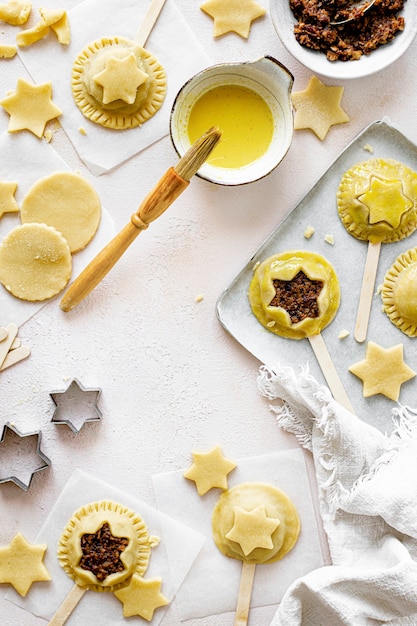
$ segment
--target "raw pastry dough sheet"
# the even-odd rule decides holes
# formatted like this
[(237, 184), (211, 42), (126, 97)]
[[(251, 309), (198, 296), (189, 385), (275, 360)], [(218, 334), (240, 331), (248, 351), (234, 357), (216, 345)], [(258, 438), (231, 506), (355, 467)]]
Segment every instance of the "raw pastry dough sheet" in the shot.
[[(95, 477), (80, 470), (75, 470), (49, 514), (34, 543), (48, 543), (44, 562), (51, 576), (50, 583), (34, 585), (26, 598), (22, 598), (11, 588), (5, 598), (37, 616), (49, 620), (60, 605), (74, 584), (59, 565), (56, 553), (57, 546), (62, 533), (74, 511), (84, 504), (98, 500), (111, 499), (124, 505), (138, 513), (144, 520), (148, 528), (149, 534), (159, 536), (161, 540), (159, 545), (152, 549), (148, 568), (143, 578), (162, 577), (161, 591), (171, 603), (204, 543), (204, 536), (143, 502), (106, 483)], [(76, 626), (100, 623), (106, 615), (105, 623), (114, 626), (126, 626), (126, 620), (123, 616), (123, 605), (112, 593), (87, 591), (71, 616), (71, 625)], [(156, 609), (151, 626), (158, 626), (169, 607), (168, 606)], [(145, 619), (134, 617), (135, 624), (150, 624)]]
[[(307, 364), (314, 377), (325, 385), (325, 381), (308, 339), (294, 340), (278, 337), (261, 326), (251, 311), (247, 295), (255, 264), (274, 254), (287, 250), (308, 250), (324, 255), (333, 266), (340, 282), (341, 305), (333, 321), (322, 332), (323, 339), (355, 411), (360, 418), (384, 432), (392, 432), (392, 409), (399, 405), (380, 394), (367, 398), (363, 397), (361, 380), (348, 371), (349, 366), (365, 358), (366, 342), (358, 343), (353, 336), (368, 246), (368, 242), (357, 240), (346, 231), (338, 215), (336, 203), (336, 191), (343, 173), (356, 163), (373, 158), (396, 159), (417, 171), (417, 147), (395, 128), (388, 119), (371, 123), (348, 145), (315, 185), (254, 253), (238, 275), (220, 297), (217, 304), (217, 315), (224, 328), (260, 361), (273, 368), (276, 363), (300, 368)], [(380, 294), (374, 293), (367, 340), (371, 340), (385, 348), (400, 344), (404, 345), (404, 361), (417, 373), (417, 355), (415, 338), (409, 338), (391, 323), (383, 311)], [(417, 230), (411, 236), (398, 242), (382, 244), (375, 286), (375, 292), (382, 283), (386, 272), (400, 253), (417, 246)], [(402, 385), (399, 402), (417, 409), (416, 394), (417, 376)], [(315, 229), (313, 236), (307, 240), (303, 234), (309, 225)], [(329, 234), (334, 237), (334, 246), (327, 243), (324, 237)], [(344, 339), (338, 338), (341, 330), (349, 330), (349, 336)], [(367, 146), (372, 147), (373, 153), (368, 151)]]
[[(69, 170), (68, 166), (50, 145), (27, 132), (12, 134), (5, 132), (0, 137), (0, 180), (14, 182), (18, 184), (15, 197), (19, 206), (32, 185), (39, 179), (56, 171)], [(54, 299), (38, 302), (27, 302), (14, 297), (0, 284), (0, 325), (5, 325), (12, 322), (19, 326), (29, 319)], [(102, 206), (101, 220), (97, 231), (93, 239), (84, 250), (74, 254), (72, 258), (73, 265), (71, 281), (79, 274), (96, 254), (108, 243), (115, 233), (114, 221)], [(20, 224), (20, 213), (10, 213), (3, 216), (0, 220), (0, 240), (16, 226)], [(63, 292), (56, 296), (54, 300), (62, 298)]]
[[(200, 555), (195, 561), (176, 598), (181, 619), (185, 620), (235, 611), (238, 594), (242, 565), (241, 561), (226, 557), (217, 548), (212, 537), (211, 524), (212, 513), (222, 490), (212, 489), (205, 496), (199, 497), (194, 483), (183, 476), (183, 471), (152, 476), (159, 510), (202, 533), (206, 539)], [(298, 541), (292, 550), (281, 560), (274, 563), (256, 566), (251, 608), (278, 604), (290, 584), (300, 576), (323, 565), (323, 559), (303, 450), (296, 449), (236, 460), (237, 466), (228, 476), (228, 486), (232, 487), (240, 483), (255, 481), (269, 483), (287, 493), (294, 503), (300, 516), (301, 529)], [(227, 451), (223, 450), (227, 457), (231, 458)]]
[[(88, 120), (81, 112), (74, 101), (71, 89), (71, 75), (73, 63), (80, 52), (90, 43), (103, 37), (122, 36), (132, 40), (138, 31), (149, 4), (142, 0), (85, 0), (68, 12), (71, 31), (71, 41), (69, 45), (60, 45), (51, 36), (19, 51), (19, 56), (36, 83), (52, 81), (53, 101), (63, 112), (59, 120), (82, 160), (96, 176), (114, 168), (168, 134), (170, 113), (173, 101), (181, 86), (194, 74), (210, 64), (208, 57), (172, 0), (167, 0), (145, 46), (164, 67), (167, 75), (167, 93), (161, 109), (150, 119), (140, 127), (122, 131), (107, 129)], [(78, 131), (81, 126), (87, 131), (85, 136)], [(55, 62), (50, 64), (51, 54)]]

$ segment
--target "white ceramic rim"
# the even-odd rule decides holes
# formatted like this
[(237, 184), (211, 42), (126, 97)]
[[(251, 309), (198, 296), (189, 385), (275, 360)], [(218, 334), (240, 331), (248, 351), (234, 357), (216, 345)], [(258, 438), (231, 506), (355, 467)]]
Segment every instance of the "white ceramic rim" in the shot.
[(401, 57), (413, 40), (417, 32), (417, 0), (407, 0), (401, 13), (405, 19), (404, 31), (398, 34), (391, 43), (385, 44), (367, 56), (363, 55), (358, 61), (328, 61), (324, 53), (311, 50), (300, 45), (294, 36), (293, 29), (296, 20), (290, 8), (289, 0), (270, 0), (270, 14), (275, 29), (283, 44), (293, 57), (313, 72), (329, 78), (338, 79), (353, 79), (368, 76), (384, 69)]
[[(193, 105), (200, 96), (215, 85), (230, 84), (244, 85), (255, 90), (262, 95), (270, 107), (274, 117), (274, 132), (270, 147), (265, 155), (245, 166), (236, 169), (228, 168), (223, 168), (206, 163), (199, 169), (197, 176), (214, 183), (229, 186), (241, 185), (250, 183), (265, 177), (275, 169), (285, 156), (291, 144), (293, 133), (293, 114), (290, 94), (293, 81), (292, 73), (281, 63), (272, 57), (266, 56), (256, 60), (239, 63), (222, 63), (208, 67), (195, 75), (182, 86), (175, 99), (171, 110), (170, 121), (170, 136), (174, 147), (181, 158), (191, 144), (188, 137), (186, 120)], [(287, 101), (282, 105), (263, 82), (250, 75), (252, 67), (263, 59), (275, 63), (287, 74), (290, 85), (286, 93)], [(185, 98), (191, 98), (185, 105)], [(281, 131), (284, 124), (284, 135)]]

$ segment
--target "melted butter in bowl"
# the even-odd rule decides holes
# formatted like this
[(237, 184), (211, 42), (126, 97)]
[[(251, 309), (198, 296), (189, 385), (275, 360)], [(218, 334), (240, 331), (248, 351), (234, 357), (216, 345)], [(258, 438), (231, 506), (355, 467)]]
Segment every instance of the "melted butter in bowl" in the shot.
[(215, 183), (225, 185), (240, 185), (255, 181), (269, 174), (281, 162), (288, 150), (293, 136), (293, 116), (291, 100), (293, 77), (285, 67), (272, 57), (263, 57), (253, 62), (221, 64), (207, 68), (190, 79), (178, 92), (171, 111), (170, 126), (171, 139), (176, 150), (181, 157), (193, 142), (212, 126), (218, 126), (222, 131), (222, 137), (206, 163), (198, 171), (197, 176)]

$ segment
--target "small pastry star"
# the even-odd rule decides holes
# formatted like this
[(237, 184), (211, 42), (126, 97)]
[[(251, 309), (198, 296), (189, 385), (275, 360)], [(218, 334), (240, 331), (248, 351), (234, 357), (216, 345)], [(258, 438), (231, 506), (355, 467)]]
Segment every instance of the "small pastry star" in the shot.
[(18, 212), (19, 208), (16, 201), (14, 197), (15, 192), (17, 188), (17, 183), (13, 182), (4, 182), (0, 181), (0, 219), (5, 213)]
[(23, 79), (18, 79), (17, 84), (16, 91), (2, 100), (0, 104), (10, 116), (8, 132), (16, 132), (22, 130), (28, 130), (41, 139), (44, 132), (47, 122), (59, 116), (62, 112), (52, 101), (52, 88), (51, 83), (45, 83), (38, 85), (33, 85), (27, 82)]
[(316, 76), (312, 76), (305, 90), (292, 93), (292, 101), (295, 109), (294, 128), (298, 130), (305, 129), (311, 129), (321, 141), (325, 138), (331, 126), (349, 121), (349, 118), (340, 105), (341, 99), (344, 91), (344, 87), (332, 86), (328, 86), (322, 83)]
[(214, 27), (213, 36), (217, 37), (232, 31), (247, 39), (249, 35), (252, 21), (264, 15), (267, 11), (254, 0), (209, 0), (200, 6), (200, 9), (214, 19)]
[(227, 539), (234, 541), (240, 545), (246, 557), (256, 548), (263, 548), (270, 549), (274, 546), (272, 538), (273, 532), (277, 529), (281, 521), (277, 518), (269, 518), (266, 512), (265, 505), (261, 505), (250, 511), (245, 510), (242, 506), (235, 506), (233, 510), (234, 514), (234, 522), (230, 531), (225, 535)]
[(51, 578), (47, 570), (42, 561), (47, 548), (47, 544), (29, 544), (22, 534), (18, 533), (8, 546), (0, 547), (0, 583), (10, 583), (21, 596), (26, 596), (33, 582), (49, 581)]
[(135, 55), (132, 53), (123, 58), (109, 58), (106, 63), (105, 69), (94, 76), (94, 81), (103, 87), (103, 103), (107, 104), (119, 99), (129, 104), (134, 103), (136, 96), (138, 87), (144, 83), (150, 76), (138, 68)]
[(234, 462), (224, 457), (220, 446), (218, 445), (206, 453), (202, 452), (192, 452), (193, 463), (190, 467), (184, 474), (185, 477), (195, 482), (199, 496), (201, 496), (208, 492), (211, 488), (216, 488), (227, 489), (228, 485), (227, 476), (236, 466)]
[(370, 186), (368, 190), (357, 198), (369, 209), (369, 223), (374, 224), (383, 221), (388, 222), (393, 228), (397, 228), (400, 224), (402, 215), (414, 206), (410, 199), (405, 196), (403, 192), (402, 184), (400, 180), (384, 180), (373, 176), (370, 182)]
[(417, 374), (403, 362), (403, 345), (399, 344), (387, 349), (385, 349), (370, 340), (366, 350), (366, 359), (350, 366), (348, 370), (363, 381), (363, 396), (367, 397), (379, 394), (384, 395), (390, 399), (397, 401), (400, 394), (400, 388), (403, 383), (413, 378)]
[(133, 574), (128, 585), (115, 591), (114, 594), (123, 604), (123, 613), (124, 617), (139, 616), (151, 622), (154, 612), (159, 607), (165, 606), (170, 602), (160, 593), (161, 583), (161, 578), (149, 579), (145, 580), (137, 574)]

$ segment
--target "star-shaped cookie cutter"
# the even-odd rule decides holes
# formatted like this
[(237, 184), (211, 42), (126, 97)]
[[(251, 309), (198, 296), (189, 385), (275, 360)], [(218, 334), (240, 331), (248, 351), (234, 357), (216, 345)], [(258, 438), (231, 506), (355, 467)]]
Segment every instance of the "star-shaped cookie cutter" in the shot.
[(63, 424), (67, 426), (77, 435), (86, 422), (100, 421), (103, 415), (97, 405), (101, 392), (101, 388), (93, 389), (85, 388), (75, 377), (64, 391), (57, 391), (49, 393), (56, 407), (53, 415), (51, 421), (56, 424)]
[[(51, 461), (41, 450), (41, 431), (26, 433), (22, 433), (9, 422), (4, 425), (0, 441), (0, 472), (1, 470), (2, 453), (11, 447), (6, 438), (7, 432), (10, 431), (18, 437), (22, 439), (30, 437), (37, 437), (36, 454), (41, 460), (42, 464), (32, 470), (28, 481), (24, 482), (22, 479), (15, 475), (2, 476), (0, 473), (0, 483), (12, 482), (27, 492), (31, 485), (35, 473), (45, 469), (51, 465)], [(19, 443), (17, 440), (14, 445)], [(21, 453), (18, 451), (17, 456)]]

